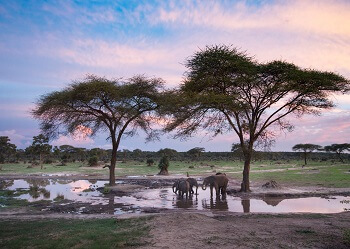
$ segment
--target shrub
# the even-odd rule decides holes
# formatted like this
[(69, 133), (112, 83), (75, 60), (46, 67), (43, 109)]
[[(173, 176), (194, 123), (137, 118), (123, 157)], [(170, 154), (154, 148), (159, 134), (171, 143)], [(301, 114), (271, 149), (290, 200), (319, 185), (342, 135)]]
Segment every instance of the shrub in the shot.
[(94, 166), (97, 166), (98, 164), (98, 158), (95, 156), (91, 157), (90, 157), (88, 162), (90, 167)]
[(147, 159), (146, 163), (147, 163), (148, 166), (152, 166), (154, 164), (154, 160), (152, 159)]

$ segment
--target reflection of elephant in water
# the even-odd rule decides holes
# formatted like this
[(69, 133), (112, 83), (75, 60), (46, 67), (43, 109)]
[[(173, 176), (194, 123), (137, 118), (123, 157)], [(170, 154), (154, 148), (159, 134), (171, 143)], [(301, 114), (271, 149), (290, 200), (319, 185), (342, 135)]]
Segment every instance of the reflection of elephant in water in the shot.
[(178, 182), (178, 192), (179, 196), (183, 197), (184, 194), (186, 194), (186, 199), (188, 196), (189, 191), (190, 193), (190, 184), (187, 180), (183, 180)]
[(215, 175), (204, 178), (202, 188), (204, 191), (209, 184), (210, 188), (210, 192), (212, 197), (213, 195), (213, 188), (215, 188), (216, 193), (216, 197), (220, 197), (220, 191), (223, 196), (226, 195), (226, 190), (228, 182), (228, 178), (225, 175), (221, 174), (219, 175)]
[(176, 200), (173, 201), (173, 205), (178, 208), (190, 208), (194, 206), (195, 203), (196, 205), (196, 201), (193, 201), (190, 197), (189, 199), (185, 199), (177, 197), (176, 196)]
[(208, 204), (206, 199), (204, 199), (202, 200), (202, 204), (203, 208), (210, 209), (220, 210), (225, 211), (229, 209), (228, 206), (228, 204), (225, 198), (224, 197), (221, 201), (220, 199), (213, 200), (213, 198), (211, 198), (209, 204)]
[(187, 178), (188, 183), (189, 181), (191, 194), (194, 194), (193, 186), (194, 187), (195, 185), (196, 189), (196, 195), (198, 195), (198, 184), (196, 180), (197, 179), (191, 178)]

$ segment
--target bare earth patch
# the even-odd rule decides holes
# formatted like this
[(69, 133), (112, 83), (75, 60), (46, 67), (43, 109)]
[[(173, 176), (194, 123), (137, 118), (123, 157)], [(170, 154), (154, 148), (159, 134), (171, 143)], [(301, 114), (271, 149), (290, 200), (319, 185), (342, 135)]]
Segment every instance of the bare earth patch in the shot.
[(152, 238), (150, 246), (145, 248), (220, 248), (340, 248), (348, 248), (343, 237), (344, 231), (350, 227), (350, 213), (345, 213), (329, 215), (292, 214), (282, 215), (251, 214), (247, 215), (229, 214), (220, 215), (211, 217), (204, 214), (194, 213), (172, 213), (168, 214), (155, 216), (151, 221), (151, 232)]

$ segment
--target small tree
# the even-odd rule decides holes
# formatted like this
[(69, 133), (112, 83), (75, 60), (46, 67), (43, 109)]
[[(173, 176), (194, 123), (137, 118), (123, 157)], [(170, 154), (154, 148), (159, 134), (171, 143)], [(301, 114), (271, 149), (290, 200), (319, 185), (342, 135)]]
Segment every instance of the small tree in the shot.
[(322, 147), (322, 146), (314, 144), (297, 144), (291, 148), (293, 149), (291, 150), (296, 151), (301, 151), (303, 152), (305, 165), (307, 165), (307, 156), (312, 153), (312, 152), (316, 150), (320, 150)]
[(163, 156), (160, 160), (159, 164), (158, 165), (159, 170), (160, 168), (160, 173), (159, 171), (158, 175), (169, 175), (168, 169), (169, 165), (169, 160), (167, 156)]
[(4, 163), (5, 161), (5, 156), (9, 157), (11, 155), (16, 153), (16, 145), (10, 143), (10, 141), (9, 137), (5, 136), (0, 136), (0, 163)]
[(97, 156), (94, 156), (90, 157), (88, 162), (90, 167), (93, 167), (98, 165), (98, 157)]
[(43, 169), (43, 157), (46, 155), (50, 154), (52, 147), (52, 146), (48, 144), (49, 142), (49, 138), (46, 136), (42, 134), (33, 137), (33, 142), (31, 146), (31, 149), (29, 149), (32, 153), (39, 154), (39, 159), (40, 169)]
[(165, 156), (169, 158), (171, 158), (175, 156), (176, 156), (177, 152), (176, 150), (168, 148), (163, 148), (165, 149), (161, 149), (157, 152), (160, 156), (165, 157)]
[(200, 157), (201, 153), (205, 151), (205, 148), (200, 147), (196, 147), (194, 148), (193, 148), (186, 152), (192, 159), (193, 160), (198, 160)]
[(336, 153), (336, 154), (341, 162), (345, 162), (344, 161), (341, 155), (345, 151), (350, 151), (350, 144), (346, 143), (342, 144), (334, 144), (327, 146), (326, 146), (322, 149), (327, 152), (329, 152)]
[(148, 160), (147, 158), (146, 164), (147, 162), (147, 166), (152, 166), (154, 164), (154, 160), (150, 158)]
[(109, 168), (109, 185), (115, 185), (115, 169), (117, 158), (117, 153), (122, 137), (135, 135), (138, 128), (143, 130), (148, 135), (148, 139), (155, 138), (156, 134), (151, 127), (151, 125), (157, 116), (156, 110), (160, 107), (161, 92), (163, 84), (163, 80), (156, 78), (149, 79), (144, 76), (136, 76), (125, 81), (117, 80), (109, 80), (105, 78), (92, 75), (81, 81), (77, 81), (61, 91), (57, 91), (41, 97), (32, 113), (34, 117), (41, 121), (41, 129), (47, 135), (54, 138), (61, 134), (76, 134), (77, 130), (88, 136), (93, 136), (99, 131), (108, 131), (110, 140), (112, 144), (111, 164)]

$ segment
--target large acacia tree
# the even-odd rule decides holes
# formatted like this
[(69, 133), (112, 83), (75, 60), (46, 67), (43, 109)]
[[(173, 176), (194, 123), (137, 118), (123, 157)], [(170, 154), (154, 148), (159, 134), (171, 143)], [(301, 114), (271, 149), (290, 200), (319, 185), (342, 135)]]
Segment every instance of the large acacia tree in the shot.
[(261, 142), (266, 144), (276, 135), (278, 130), (292, 130), (293, 126), (285, 119), (291, 115), (300, 116), (304, 114), (319, 114), (322, 109), (329, 109), (335, 105), (329, 98), (330, 93), (346, 92), (349, 82), (344, 78), (334, 73), (300, 68), (293, 64), (282, 61), (274, 61), (266, 63), (259, 63), (251, 57), (229, 46), (211, 46), (197, 52), (185, 62), (187, 69), (183, 83), (175, 93), (178, 98), (172, 98), (173, 102), (170, 109), (172, 116), (165, 130), (170, 131), (176, 130), (176, 137), (185, 137), (190, 136), (200, 129), (207, 129), (215, 135), (232, 131), (237, 134), (244, 158), (243, 180), (241, 186), (241, 191), (250, 191), (249, 174), (253, 148)]
[(74, 134), (79, 130), (84, 132), (88, 135), (94, 135), (99, 131), (108, 131), (110, 140), (112, 144), (112, 152), (109, 180), (110, 185), (115, 185), (115, 169), (117, 158), (117, 152), (122, 136), (131, 136), (135, 135), (138, 128), (147, 133), (150, 140), (156, 134), (151, 126), (156, 115), (156, 111), (160, 105), (161, 94), (163, 87), (163, 80), (156, 78), (148, 78), (144, 76), (135, 76), (125, 81), (119, 80), (111, 80), (101, 77), (90, 75), (83, 80), (74, 82), (66, 88), (61, 91), (56, 91), (41, 97), (37, 103), (36, 107), (33, 111), (33, 116), (41, 121), (41, 129), (43, 133), (51, 138), (55, 138), (60, 134)]

